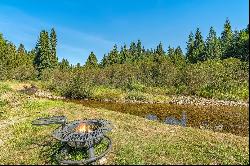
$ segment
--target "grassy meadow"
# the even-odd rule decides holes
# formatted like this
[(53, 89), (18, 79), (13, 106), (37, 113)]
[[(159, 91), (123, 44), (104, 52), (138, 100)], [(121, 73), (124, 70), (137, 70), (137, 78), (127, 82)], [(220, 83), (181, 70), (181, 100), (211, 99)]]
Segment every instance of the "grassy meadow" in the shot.
[(88, 108), (78, 104), (56, 100), (43, 99), (21, 93), (18, 90), (22, 89), (25, 84), (17, 82), (0, 82), (0, 154), (0, 164), (57, 164), (53, 158), (52, 153), (58, 149), (58, 142), (52, 138), (51, 133), (58, 125), (53, 125), (40, 127), (31, 125), (32, 120), (42, 117), (57, 115), (63, 115), (67, 117), (69, 121), (85, 118), (103, 118), (112, 122), (115, 128), (107, 135), (112, 139), (113, 145), (111, 152), (106, 156), (106, 160), (104, 164), (249, 164), (249, 137), (244, 137), (238, 136), (228, 133), (222, 133), (188, 127), (173, 126), (147, 120), (141, 117), (131, 115), (103, 109)]

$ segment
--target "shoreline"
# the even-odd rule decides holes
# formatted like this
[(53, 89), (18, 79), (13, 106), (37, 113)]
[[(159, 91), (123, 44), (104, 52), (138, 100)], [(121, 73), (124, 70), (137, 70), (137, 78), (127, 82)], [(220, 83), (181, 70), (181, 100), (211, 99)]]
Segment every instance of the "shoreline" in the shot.
[(249, 107), (249, 103), (248, 102), (238, 101), (220, 100), (216, 99), (208, 99), (200, 97), (194, 96), (176, 96), (174, 95), (170, 96), (170, 100), (168, 101), (142, 101), (138, 100), (120, 99), (107, 99), (90, 98), (78, 99), (68, 98), (60, 96), (53, 95), (50, 91), (43, 91), (39, 90), (32, 94), (36, 96), (36, 97), (40, 97), (52, 99), (73, 100), (84, 100), (91, 101), (91, 100), (103, 102), (107, 102), (126, 103), (133, 103), (152, 104), (169, 104), (186, 105), (205, 106), (226, 106), (245, 107)]

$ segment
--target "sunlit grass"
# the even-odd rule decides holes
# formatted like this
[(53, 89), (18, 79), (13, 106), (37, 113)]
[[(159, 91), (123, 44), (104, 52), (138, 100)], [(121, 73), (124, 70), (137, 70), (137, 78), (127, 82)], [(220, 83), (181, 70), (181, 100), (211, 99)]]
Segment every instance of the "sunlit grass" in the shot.
[[(0, 109), (3, 113), (0, 114), (4, 118), (0, 120), (0, 138), (3, 143), (0, 146), (0, 164), (57, 164), (52, 155), (60, 149), (60, 144), (52, 138), (51, 133), (59, 125), (43, 126), (35, 126), (31, 125), (31, 121), (39, 117), (58, 115), (66, 115), (69, 121), (84, 118), (103, 118), (112, 122), (115, 128), (107, 135), (112, 139), (113, 145), (112, 150), (107, 156), (107, 164), (249, 164), (249, 138), (237, 136), (232, 134), (219, 133), (206, 130), (201, 130), (189, 127), (185, 128), (177, 126), (171, 126), (147, 120), (144, 118), (105, 109), (97, 109), (85, 107), (79, 104), (69, 103), (61, 101), (54, 101), (46, 99), (39, 99), (22, 94), (8, 88), (2, 88), (6, 90), (0, 94), (0, 101), (7, 101), (6, 104), (0, 105)], [(77, 160), (81, 158), (83, 154), (77, 152), (70, 157)], [(6, 97), (6, 93), (9, 98), (3, 100), (3, 96)], [(101, 147), (96, 149), (98, 154)], [(16, 102), (19, 104), (14, 104)]]

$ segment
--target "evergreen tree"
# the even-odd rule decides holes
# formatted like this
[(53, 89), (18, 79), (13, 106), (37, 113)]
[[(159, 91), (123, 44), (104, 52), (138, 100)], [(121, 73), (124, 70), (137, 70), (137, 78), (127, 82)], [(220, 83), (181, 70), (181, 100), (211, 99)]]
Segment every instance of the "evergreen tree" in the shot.
[(113, 50), (108, 54), (107, 61), (108, 65), (110, 65), (120, 63), (119, 61), (120, 57), (119, 59), (119, 53), (117, 49), (117, 45), (114, 45)]
[(194, 51), (194, 36), (192, 32), (191, 32), (188, 38), (187, 46), (186, 50), (187, 49), (186, 57), (189, 62), (194, 63), (195, 62), (195, 58), (193, 53)]
[(194, 60), (193, 58), (194, 61), (192, 62), (196, 63), (198, 61), (204, 61), (205, 59), (205, 44), (203, 40), (203, 38), (199, 29), (198, 27), (195, 34), (194, 46), (193, 53)]
[(85, 64), (86, 67), (89, 68), (94, 68), (98, 67), (98, 62), (96, 56), (93, 52), (91, 52)]
[(15, 66), (13, 74), (14, 74), (14, 78), (18, 80), (23, 80), (33, 78), (35, 75), (35, 70), (33, 64), (33, 58), (35, 57), (30, 54), (35, 52), (27, 52), (23, 44), (20, 44), (17, 50), (17, 53), (15, 59)]
[(104, 67), (108, 66), (108, 59), (105, 53), (101, 61), (100, 66), (104, 68)]
[(137, 49), (137, 53), (136, 60), (141, 60), (143, 58), (142, 55), (142, 44), (140, 40), (138, 40), (137, 43), (136, 47)]
[(66, 69), (69, 69), (70, 67), (68, 60), (63, 58), (61, 63), (60, 64), (60, 69), (64, 69), (62, 70)]
[(8, 78), (8, 63), (10, 62), (9, 60), (10, 56), (8, 55), (7, 54), (7, 42), (4, 38), (2, 34), (0, 32), (0, 80), (3, 80)]
[(233, 34), (230, 23), (229, 19), (227, 18), (225, 23), (224, 25), (224, 29), (221, 35), (221, 39), (222, 53), (222, 57), (223, 59), (228, 58), (233, 56), (232, 53), (232, 49), (233, 45), (232, 42), (233, 38)]
[(167, 52), (168, 58), (169, 56), (171, 60), (172, 59), (174, 58), (175, 50), (175, 49), (169, 46)]
[(6, 49), (7, 47), (5, 54), (9, 57), (6, 59), (7, 65), (11, 71), (12, 68), (14, 68), (18, 65), (17, 58), (16, 46), (12, 43), (10, 42), (8, 42), (7, 45)]
[(77, 63), (75, 68), (78, 69), (82, 68), (81, 67), (80, 63)]
[(153, 55), (154, 53), (154, 57), (153, 61), (157, 63), (159, 63), (163, 62), (164, 57), (165, 59), (164, 55), (165, 53), (163, 49), (162, 43), (160, 41), (159, 45), (157, 45), (156, 51), (155, 49)]
[(174, 54), (174, 63), (177, 65), (181, 65), (182, 66), (185, 62), (185, 58), (182, 50), (180, 46), (179, 46), (175, 49)]
[(232, 52), (233, 57), (238, 58), (244, 61), (249, 61), (249, 33), (248, 29), (244, 29), (239, 32), (240, 31), (235, 31), (233, 35), (233, 46), (232, 51), (229, 52)]
[(214, 29), (212, 28), (214, 27), (210, 27), (210, 30), (208, 36), (206, 40), (205, 55), (205, 60), (210, 59), (220, 59), (222, 55), (220, 42), (216, 35), (216, 33)]
[(168, 49), (168, 55), (172, 63), (173, 63), (178, 66), (183, 66), (185, 62), (185, 58), (181, 48), (179, 45), (176, 49), (172, 48), (169, 46)]
[(25, 49), (23, 44), (20, 44), (17, 50), (17, 54), (15, 58), (16, 66), (24, 65), (24, 64), (28, 63), (27, 60), (27, 56), (26, 58), (27, 51)]
[(36, 55), (36, 51), (37, 50), (33, 49), (32, 50), (27, 52), (28, 57), (31, 62), (33, 63), (34, 60)]
[(122, 48), (121, 46), (120, 56), (120, 60), (121, 64), (123, 64), (129, 61), (129, 52), (127, 48), (126, 43)]
[(131, 54), (130, 61), (134, 62), (137, 58), (138, 53), (137, 52), (137, 47), (135, 42), (131, 42), (129, 50), (130, 56)]
[(165, 53), (163, 47), (162, 43), (160, 42), (156, 49), (156, 54), (161, 55), (159, 56), (164, 56)]
[(44, 69), (48, 68), (51, 68), (52, 66), (50, 59), (50, 48), (48, 32), (47, 33), (44, 29), (43, 31), (41, 31), (36, 47), (36, 52), (35, 63), (34, 61), (37, 70), (39, 71), (39, 77), (41, 73)]
[(21, 56), (25, 56), (27, 52), (25, 49), (23, 44), (20, 44), (17, 50), (17, 53)]
[(51, 29), (50, 38), (50, 47), (51, 53), (50, 57), (51, 65), (52, 67), (56, 67), (58, 63), (58, 60), (56, 52), (57, 40), (56, 33), (54, 29), (54, 28)]
[(17, 63), (19, 63), (19, 59), (17, 59), (17, 56), (16, 47), (13, 43), (9, 42), (8, 42), (6, 46), (6, 50), (4, 52), (6, 59), (4, 60), (5, 62), (6, 75), (8, 79), (15, 79), (15, 72), (16, 68), (19, 64)]

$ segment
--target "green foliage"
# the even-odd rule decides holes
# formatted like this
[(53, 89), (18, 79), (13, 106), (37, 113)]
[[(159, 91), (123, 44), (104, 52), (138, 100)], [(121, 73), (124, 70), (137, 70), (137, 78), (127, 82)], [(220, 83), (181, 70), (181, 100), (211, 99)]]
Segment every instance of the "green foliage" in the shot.
[(61, 62), (59, 64), (60, 69), (63, 70), (68, 70), (70, 67), (68, 60), (63, 58)]
[(241, 59), (243, 61), (249, 61), (249, 33), (248, 29), (244, 29), (239, 32), (237, 31), (234, 32), (233, 39), (233, 45), (231, 49), (231, 50), (233, 57)]
[(36, 55), (34, 61), (35, 66), (39, 73), (39, 77), (44, 69), (49, 68), (53, 68), (57, 66), (58, 60), (56, 54), (56, 42), (57, 44), (56, 34), (54, 29), (51, 30), (50, 38), (48, 32), (44, 30), (40, 32), (40, 34), (36, 47)]
[(93, 95), (92, 97), (99, 100), (109, 99), (110, 100), (118, 100), (122, 98), (123, 98), (123, 91), (119, 89), (115, 89), (110, 87), (101, 86), (97, 86), (93, 88)]
[[(205, 42), (198, 27), (194, 36), (192, 31), (188, 38), (186, 56), (179, 46), (175, 48), (169, 46), (166, 54), (161, 42), (157, 45), (155, 49), (145, 49), (141, 41), (131, 42), (128, 48), (126, 44), (122, 45), (120, 51), (115, 44), (113, 48), (106, 56), (105, 54), (99, 65), (95, 54), (91, 52), (84, 66), (69, 64), (68, 60), (63, 58), (59, 64), (56, 53), (57, 37), (54, 28), (52, 28), (50, 34), (46, 30), (41, 31), (40, 35), (35, 48), (30, 51), (26, 51), (24, 45), (20, 44), (18, 48), (12, 43), (4, 39), (2, 34), (0, 34), (0, 80), (13, 79), (19, 80), (42, 79), (50, 90), (68, 97), (79, 98), (91, 97), (93, 91), (93, 87), (108, 87), (112, 89), (119, 89), (125, 92), (134, 92), (142, 93), (152, 91), (152, 93), (159, 93), (162, 95), (170, 94), (191, 95), (196, 95), (211, 98), (238, 99), (242, 99), (246, 100), (248, 96), (247, 91), (248, 87), (249, 51), (249, 26), (245, 29), (232, 32), (230, 22), (227, 18), (221, 37), (217, 37), (215, 30), (211, 27)], [(98, 89), (97, 93), (101, 99), (100, 93), (103, 90), (105, 94), (113, 92), (107, 92), (103, 89)], [(114, 96), (120, 96), (115, 91)]]
[(4, 83), (0, 83), (0, 95), (6, 92), (11, 91), (11, 89), (9, 85)]
[(50, 54), (50, 59), (52, 67), (56, 67), (58, 64), (58, 60), (56, 51), (57, 41), (56, 33), (54, 28), (51, 29), (50, 38), (50, 52), (51, 56)]
[(199, 29), (198, 27), (195, 34), (194, 46), (193, 55), (195, 58), (195, 62), (200, 61), (205, 61), (205, 44), (203, 40), (203, 38)]
[(142, 84), (140, 82), (136, 82), (134, 81), (132, 82), (127, 85), (127, 89), (131, 91), (135, 90), (136, 91), (140, 91), (140, 92), (144, 91), (146, 87)]
[(192, 63), (194, 63), (196, 61), (194, 55), (193, 57), (194, 43), (194, 36), (192, 32), (191, 32), (188, 37), (187, 48), (186, 47), (187, 51), (186, 56), (188, 61)]
[[(199, 63), (188, 66), (187, 71), (187, 85), (189, 88), (189, 93), (192, 94), (204, 97), (213, 98), (236, 100), (242, 99), (246, 100), (246, 96), (244, 94), (245, 88), (249, 86), (248, 83), (248, 73), (247, 69), (249, 65), (243, 62), (242, 63), (239, 59), (231, 58), (223, 60), (209, 60), (203, 63)], [(241, 90), (243, 94), (239, 93)]]
[(168, 55), (173, 64), (175, 64), (175, 66), (182, 68), (186, 63), (184, 55), (181, 48), (180, 47), (179, 45), (176, 49), (172, 48), (169, 47), (168, 51)]
[(94, 53), (92, 52), (91, 52), (85, 64), (85, 67), (90, 68), (94, 68), (98, 67), (98, 62), (96, 57)]
[(49, 68), (51, 68), (52, 65), (50, 59), (50, 48), (48, 32), (47, 33), (44, 29), (43, 31), (41, 31), (39, 39), (37, 43), (36, 50), (37, 48), (36, 53), (37, 53), (34, 62), (36, 67), (40, 74), (44, 69)]
[(206, 41), (205, 54), (205, 58), (206, 60), (211, 59), (220, 59), (222, 55), (221, 48), (221, 44), (218, 38), (217, 38), (215, 30), (211, 27), (207, 38)]
[(32, 79), (35, 77), (35, 70), (32, 63), (33, 59), (31, 58), (33, 58), (30, 53), (26, 51), (23, 44), (20, 44), (17, 50), (16, 49), (15, 45), (5, 40), (1, 34), (0, 37), (0, 69), (1, 67), (0, 74), (0, 80), (13, 79), (21, 80)]
[(225, 23), (224, 25), (224, 29), (222, 33), (221, 32), (221, 37), (222, 53), (222, 57), (223, 59), (233, 57), (233, 56), (231, 51), (233, 46), (232, 42), (233, 38), (233, 33), (232, 31), (230, 22), (228, 18), (227, 18)]
[(65, 97), (76, 99), (88, 98), (91, 97), (92, 93), (93, 93), (91, 87), (88, 83), (84, 82), (84, 80), (79, 76), (81, 75), (75, 75), (77, 76), (72, 76), (74, 77), (70, 79), (65, 88), (62, 92)]
[(190, 35), (189, 34), (189, 39), (187, 43), (187, 58), (189, 62), (193, 63), (197, 63), (199, 61), (205, 61), (205, 41), (204, 43), (203, 38), (199, 29), (198, 27), (195, 34), (195, 37), (193, 37), (192, 31)]
[(125, 98), (125, 99), (139, 101), (146, 101), (147, 100), (147, 96), (145, 95), (141, 92), (136, 91), (132, 91), (130, 92), (129, 92)]

